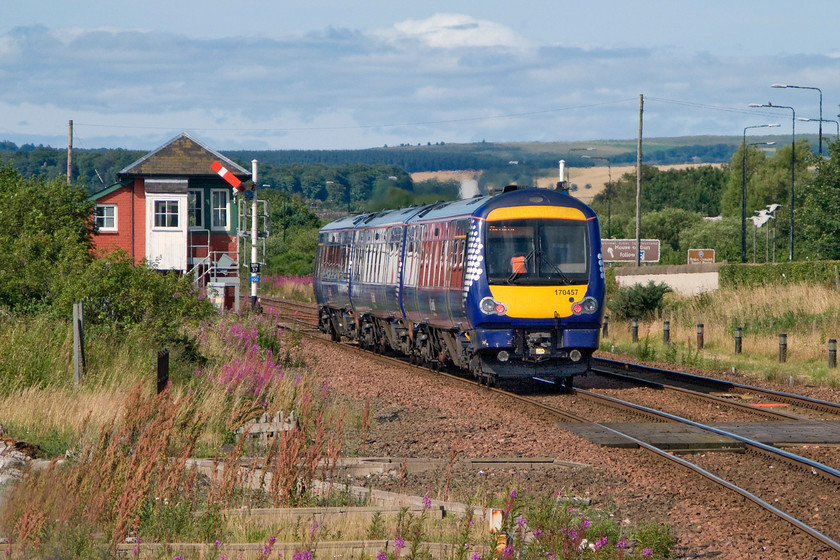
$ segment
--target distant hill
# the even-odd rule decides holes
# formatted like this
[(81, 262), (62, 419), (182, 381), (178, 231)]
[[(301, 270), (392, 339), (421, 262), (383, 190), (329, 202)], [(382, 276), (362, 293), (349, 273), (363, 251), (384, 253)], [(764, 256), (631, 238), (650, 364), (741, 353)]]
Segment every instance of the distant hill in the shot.
[[(245, 162), (256, 159), (263, 163), (278, 165), (294, 163), (312, 163), (330, 165), (344, 165), (358, 163), (396, 165), (411, 173), (428, 172), (445, 170), (488, 169), (503, 167), (515, 162), (533, 169), (555, 168), (561, 159), (575, 167), (585, 167), (599, 164), (597, 158), (608, 158), (612, 165), (636, 165), (636, 140), (600, 140), (591, 142), (511, 143), (431, 144), (390, 146), (360, 150), (315, 150), (223, 151), (227, 155)], [(643, 138), (643, 163), (654, 165), (720, 163), (729, 162), (743, 140), (741, 136), (694, 136), (667, 138)], [(789, 136), (750, 136), (751, 141), (776, 141), (777, 145), (785, 145)], [(804, 135), (796, 138), (806, 137), (816, 146), (817, 135)]]
[[(583, 142), (542, 142), (447, 144), (442, 142), (434, 144), (389, 146), (359, 150), (227, 150), (221, 145), (212, 147), (249, 169), (251, 160), (256, 159), (263, 165), (274, 166), (290, 165), (349, 166), (359, 164), (396, 166), (412, 174), (446, 171), (483, 171), (485, 179), (494, 184), (502, 180), (530, 184), (534, 181), (555, 178), (559, 160), (565, 160), (567, 168), (574, 170), (611, 165), (614, 180), (622, 174), (619, 168), (636, 166), (636, 140), (599, 140)], [(643, 138), (643, 163), (656, 166), (719, 163), (729, 162), (742, 141), (742, 136), (694, 136), (666, 138)], [(115, 148), (87, 150), (77, 148), (74, 152), (74, 177), (93, 191), (113, 182), (118, 171), (146, 153)], [(10, 141), (0, 141), (0, 165), (10, 163), (25, 176), (39, 175), (49, 179), (66, 173), (67, 149), (26, 144), (19, 147)], [(774, 141), (778, 147), (788, 145), (790, 137), (786, 135), (750, 136), (750, 141)], [(807, 138), (813, 147), (817, 145), (817, 135), (799, 135), (796, 139)], [(579, 182), (581, 189), (591, 182), (586, 179), (578, 180), (573, 176), (570, 180)], [(603, 184), (604, 178), (591, 181), (593, 189), (596, 182)], [(488, 177), (497, 176), (495, 181)]]

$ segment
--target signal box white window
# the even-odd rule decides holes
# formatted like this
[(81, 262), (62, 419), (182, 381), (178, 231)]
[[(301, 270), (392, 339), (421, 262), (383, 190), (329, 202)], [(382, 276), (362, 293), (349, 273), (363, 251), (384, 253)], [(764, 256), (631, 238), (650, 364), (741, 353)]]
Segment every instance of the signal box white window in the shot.
[(229, 229), (230, 219), (230, 206), (229, 191), (226, 189), (215, 189), (211, 191), (211, 229), (216, 230), (225, 230)]
[(100, 232), (112, 232), (117, 231), (117, 205), (97, 205), (94, 212), (94, 222)]
[(179, 224), (178, 200), (156, 200), (154, 208), (154, 224), (155, 228), (177, 228)]
[(204, 228), (204, 221), (203, 190), (191, 190), (188, 191), (188, 212), (189, 228)]

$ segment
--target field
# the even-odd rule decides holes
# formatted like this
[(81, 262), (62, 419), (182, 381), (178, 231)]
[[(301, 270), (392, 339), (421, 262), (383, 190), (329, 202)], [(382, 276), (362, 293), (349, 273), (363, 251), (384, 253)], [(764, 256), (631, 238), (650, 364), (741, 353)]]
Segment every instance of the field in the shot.
[[(570, 183), (578, 185), (578, 189), (574, 192), (574, 196), (587, 203), (591, 202), (596, 195), (604, 190), (606, 184), (611, 177), (612, 181), (616, 181), (623, 175), (627, 173), (635, 173), (635, 166), (614, 166), (610, 168), (604, 166), (586, 168), (566, 167)], [(448, 171), (411, 173), (411, 178), (416, 182), (434, 179), (441, 181), (461, 181), (475, 179), (480, 175), (481, 171), (464, 170), (454, 171)], [(537, 186), (544, 188), (552, 188), (558, 180), (556, 170), (553, 175), (547, 175), (538, 179)], [(720, 166), (720, 164), (677, 164), (656, 166), (663, 171), (671, 169), (683, 169), (700, 165), (707, 165)], [(585, 188), (588, 184), (592, 188)]]

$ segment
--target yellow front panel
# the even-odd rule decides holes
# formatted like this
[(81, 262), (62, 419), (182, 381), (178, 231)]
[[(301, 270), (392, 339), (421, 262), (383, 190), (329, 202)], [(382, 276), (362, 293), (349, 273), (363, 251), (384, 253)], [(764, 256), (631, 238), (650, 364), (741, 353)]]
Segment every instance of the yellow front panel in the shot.
[(555, 206), (519, 206), (517, 207), (508, 207), (498, 208), (490, 211), (487, 217), (487, 221), (494, 221), (516, 219), (539, 218), (578, 220), (585, 220), (587, 219), (581, 210), (574, 208)]
[(559, 318), (564, 318), (572, 315), (572, 303), (582, 301), (586, 291), (586, 284), (580, 285), (556, 286), (491, 285), (490, 290), (493, 298), (507, 306), (506, 317), (517, 318), (554, 318), (556, 311)]

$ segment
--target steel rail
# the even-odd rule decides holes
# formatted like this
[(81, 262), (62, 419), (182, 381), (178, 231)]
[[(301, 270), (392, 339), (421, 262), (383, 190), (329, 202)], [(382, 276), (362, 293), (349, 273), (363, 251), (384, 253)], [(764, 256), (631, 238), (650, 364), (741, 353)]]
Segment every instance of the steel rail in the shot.
[(682, 387), (667, 385), (657, 382), (607, 370), (595, 368), (591, 368), (591, 371), (603, 375), (638, 384), (641, 384), (647, 387), (685, 394), (695, 398), (738, 409), (739, 411), (773, 420), (794, 420), (799, 421), (804, 420), (800, 417), (786, 412), (762, 409), (748, 404), (733, 401)]
[[(646, 442), (597, 422), (592, 421), (573, 413), (498, 388), (488, 387), (466, 378), (420, 365), (409, 364), (403, 360), (366, 351), (354, 344), (342, 343), (343, 347), (376, 360), (404, 367), (414, 368), (431, 374), (440, 376), (508, 398), (537, 408), (569, 421), (586, 423), (625, 439), (646, 450), (696, 473), (720, 486), (736, 493), (836, 551), (840, 553), (840, 543), (760, 498), (754, 494), (690, 462)], [(575, 389), (575, 393), (644, 414), (690, 425), (740, 442), (749, 448), (770, 454), (783, 460), (808, 467), (833, 482), (840, 483), (840, 471), (808, 459), (714, 427), (700, 424), (680, 417), (596, 393)], [(708, 382), (717, 381), (722, 385), (753, 390), (758, 388), (685, 374), (686, 377)], [(334, 344), (329, 340), (316, 335), (307, 335), (312, 339), (325, 344)], [(661, 373), (676, 373), (645, 366), (641, 367)], [(830, 402), (804, 398), (816, 403), (840, 406)], [(795, 398), (800, 396), (770, 391)]]
[(840, 403), (832, 402), (805, 396), (727, 381), (643, 365), (600, 358), (593, 358), (593, 368), (602, 369), (610, 369), (646, 371), (667, 377), (682, 378), (700, 384), (725, 389), (731, 392), (738, 392), (757, 393), (778, 401), (831, 414), (840, 415)]

